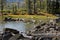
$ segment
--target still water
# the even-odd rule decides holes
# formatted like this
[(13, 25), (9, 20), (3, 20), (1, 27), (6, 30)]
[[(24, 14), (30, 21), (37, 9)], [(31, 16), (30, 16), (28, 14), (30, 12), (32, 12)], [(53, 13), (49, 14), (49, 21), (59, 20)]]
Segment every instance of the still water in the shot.
[(17, 21), (15, 22), (6, 22), (2, 23), (4, 24), (0, 23), (0, 31), (4, 30), (2, 29), (4, 28), (8, 28), (15, 29), (21, 32), (25, 32), (30, 30), (33, 29), (34, 25), (33, 23), (25, 23), (21, 21)]

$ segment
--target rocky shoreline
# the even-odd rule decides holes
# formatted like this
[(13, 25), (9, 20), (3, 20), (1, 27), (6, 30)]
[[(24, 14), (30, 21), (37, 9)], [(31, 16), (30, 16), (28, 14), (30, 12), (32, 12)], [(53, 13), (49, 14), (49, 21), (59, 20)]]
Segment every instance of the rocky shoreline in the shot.
[[(25, 36), (23, 35), (24, 33), (22, 34), (22, 33), (17, 33), (17, 34), (15, 34), (12, 32), (14, 35), (7, 40), (12, 40), (13, 39), (13, 40), (59, 40), (60, 37), (60, 26), (57, 24), (56, 20), (51, 20), (46, 23), (44, 22), (39, 24), (39, 25), (35, 26), (35, 28), (27, 32)], [(34, 23), (35, 22), (35, 20), (32, 21), (30, 20), (30, 21), (26, 21), (24, 19), (21, 19), (21, 20), (19, 19), (19, 20), (24, 22), (24, 21), (26, 22), (31, 22)], [(9, 21), (11, 21), (10, 19)], [(42, 21), (39, 21), (42, 22)], [(3, 33), (5, 33), (3, 32)], [(2, 36), (3, 37), (3, 35)], [(17, 36), (17, 35), (19, 35)], [(6, 20), (5, 20), (6, 21)], [(11, 31), (10, 32), (11, 32)], [(5, 35), (5, 34), (4, 34)], [(9, 36), (8, 36), (9, 37)], [(3, 39), (3, 38), (2, 38)]]

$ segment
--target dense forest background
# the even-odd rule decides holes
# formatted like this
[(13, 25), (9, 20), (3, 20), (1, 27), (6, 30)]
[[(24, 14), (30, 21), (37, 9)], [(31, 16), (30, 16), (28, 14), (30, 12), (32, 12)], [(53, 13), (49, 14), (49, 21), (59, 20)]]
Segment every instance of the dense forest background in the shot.
[(21, 15), (27, 14), (34, 15), (35, 14), (40, 15), (42, 11), (44, 13), (56, 14), (60, 14), (60, 1), (58, 0), (17, 0), (19, 1), (15, 0), (0, 0), (0, 12), (3, 12), (3, 14), (23, 14)]

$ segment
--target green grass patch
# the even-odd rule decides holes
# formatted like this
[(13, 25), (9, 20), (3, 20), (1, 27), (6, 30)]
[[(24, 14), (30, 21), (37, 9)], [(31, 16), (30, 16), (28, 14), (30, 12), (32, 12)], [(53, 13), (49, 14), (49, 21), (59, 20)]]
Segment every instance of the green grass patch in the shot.
[[(4, 15), (4, 17), (8, 17), (15, 18), (19, 18), (30, 19), (41, 20), (47, 20), (48, 18), (47, 16), (35, 15)], [(58, 17), (55, 16), (50, 16), (52, 17), (48, 17), (51, 19), (54, 19)]]

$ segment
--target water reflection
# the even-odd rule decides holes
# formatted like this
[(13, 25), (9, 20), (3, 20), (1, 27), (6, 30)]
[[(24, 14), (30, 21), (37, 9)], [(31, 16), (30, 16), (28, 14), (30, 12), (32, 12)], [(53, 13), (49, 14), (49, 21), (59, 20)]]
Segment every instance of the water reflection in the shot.
[(8, 22), (6, 23), (5, 24), (5, 28), (10, 28), (15, 29), (22, 32), (25, 32), (25, 23), (21, 22)]
[(0, 32), (2, 32), (4, 27), (4, 26), (1, 22), (0, 24)]
[(2, 24), (0, 22), (0, 32), (2, 30), (2, 26), (5, 28), (8, 28), (15, 29), (21, 32), (25, 32), (31, 30), (33, 28), (34, 24), (30, 23), (25, 23), (21, 21), (15, 21), (17, 22), (10, 21), (12, 22), (5, 22)]

